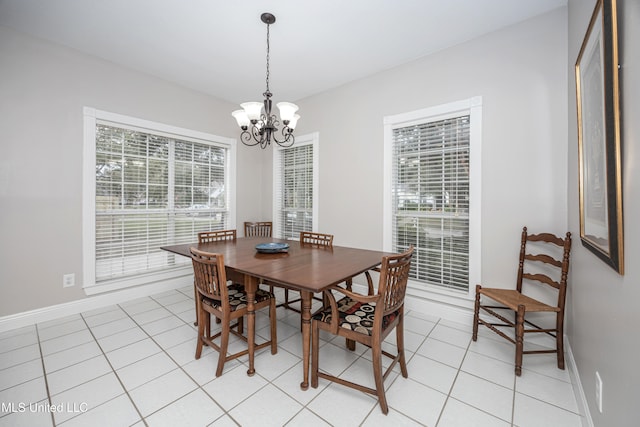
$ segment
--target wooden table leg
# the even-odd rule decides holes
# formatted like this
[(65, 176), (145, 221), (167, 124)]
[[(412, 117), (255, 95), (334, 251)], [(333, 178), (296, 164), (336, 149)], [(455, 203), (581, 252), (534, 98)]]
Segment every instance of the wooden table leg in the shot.
[(300, 386), (302, 390), (307, 390), (309, 386), (309, 371), (310, 355), (311, 333), (311, 309), (313, 293), (306, 291), (301, 291), (301, 305), (303, 352), (303, 380)]
[(247, 295), (247, 328), (248, 346), (249, 368), (247, 372), (247, 376), (253, 376), (255, 373), (254, 362), (255, 340), (255, 295), (258, 285), (258, 279), (249, 275), (245, 275), (244, 281), (245, 291)]

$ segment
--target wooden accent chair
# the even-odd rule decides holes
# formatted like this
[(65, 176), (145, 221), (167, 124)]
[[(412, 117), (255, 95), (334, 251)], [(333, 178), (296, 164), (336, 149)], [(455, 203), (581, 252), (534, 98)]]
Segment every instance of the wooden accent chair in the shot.
[[(198, 243), (205, 243), (221, 241), (229, 240), (233, 241), (237, 241), (237, 232), (234, 228), (229, 230), (207, 231), (198, 233)], [(227, 279), (232, 281), (235, 283), (243, 284), (244, 278), (241, 274), (237, 274), (234, 272), (227, 272)]]
[[(247, 338), (241, 332), (233, 330), (239, 323), (232, 324), (233, 320), (239, 320), (247, 314), (246, 295), (244, 287), (234, 284), (228, 286), (226, 277), (223, 254), (219, 254), (203, 252), (190, 247), (194, 272), (195, 283), (198, 294), (198, 337), (195, 358), (200, 359), (203, 345), (208, 345), (219, 352), (216, 376), (221, 376), (225, 362), (249, 354), (250, 360), (255, 356), (246, 349), (231, 355), (227, 355), (230, 334), (234, 334), (247, 342)], [(255, 346), (256, 350), (271, 345), (271, 354), (277, 354), (276, 316), (275, 299), (273, 295), (258, 288), (255, 299), (255, 309), (258, 310), (265, 307), (269, 307), (270, 327), (270, 340)], [(210, 326), (210, 314), (222, 319), (222, 330), (214, 335), (211, 335)], [(213, 340), (220, 337), (220, 345), (215, 344)]]
[[(331, 234), (327, 234), (302, 231), (299, 236), (300, 246), (305, 246), (324, 249), (333, 249), (333, 240), (334, 236)], [(301, 313), (301, 310), (295, 307), (289, 305), (301, 301), (300, 297), (290, 300), (289, 297), (289, 289), (285, 287), (284, 289), (285, 293), (285, 299), (283, 303), (277, 305), (277, 308), (281, 306), (296, 312)], [(315, 300), (323, 301), (323, 298), (314, 297)], [(273, 292), (273, 288), (271, 288), (271, 292)]]
[(237, 240), (237, 232), (234, 228), (233, 230), (229, 230), (207, 231), (198, 233), (198, 243), (204, 243), (213, 242), (227, 240)]
[(245, 237), (272, 237), (272, 222), (262, 221), (264, 222), (244, 222), (244, 233)]
[(333, 248), (333, 240), (334, 236), (331, 234), (316, 233), (314, 232), (301, 231), (299, 239), (300, 239), (300, 244), (305, 246), (325, 248)]
[[(229, 230), (222, 230), (199, 232), (198, 235), (198, 243), (205, 243), (229, 240), (237, 241), (237, 232), (234, 228)], [(196, 322), (194, 322), (194, 326), (198, 324), (198, 296), (197, 289), (194, 282), (194, 295), (196, 315)], [(234, 278), (242, 284), (242, 278), (238, 277)], [(221, 319), (217, 319), (216, 322), (220, 324)]]
[[(408, 376), (404, 351), (404, 336), (403, 331), (405, 294), (414, 248), (410, 247), (405, 253), (382, 257), (377, 295), (360, 295), (337, 285), (324, 292), (329, 301), (329, 307), (314, 314), (312, 318), (312, 353), (311, 386), (317, 389), (319, 377), (357, 390), (377, 396), (383, 414), (389, 413), (385, 395), (384, 381), (395, 365), (399, 362), (402, 375), (407, 379)], [(374, 389), (319, 371), (319, 335), (320, 329), (361, 343), (371, 348), (375, 383)], [(393, 355), (382, 349), (382, 342), (395, 327), (396, 332), (397, 354)], [(382, 355), (389, 357), (392, 361), (388, 368), (382, 373)], [(337, 302), (332, 292), (346, 295)]]
[[(515, 374), (521, 376), (523, 354), (556, 353), (558, 368), (564, 370), (563, 328), (568, 270), (571, 245), (571, 233), (567, 232), (564, 239), (549, 233), (535, 234), (528, 234), (526, 226), (522, 230), (516, 289), (486, 288), (476, 284), (476, 291), (472, 340), (476, 342), (478, 334), (478, 325), (484, 325), (516, 346), (515, 361)], [(541, 350), (524, 350), (524, 336), (530, 333), (545, 333), (555, 338), (555, 349)], [(553, 327), (541, 327), (525, 318), (532, 313), (536, 313), (536, 322), (542, 322), (541, 313), (552, 313), (555, 318)], [(514, 339), (498, 328), (514, 328)], [(545, 299), (545, 292), (558, 294), (556, 298)], [(492, 316), (486, 320), (480, 317), (480, 310)], [(485, 304), (484, 299), (491, 300)], [(533, 254), (534, 249), (538, 254)]]

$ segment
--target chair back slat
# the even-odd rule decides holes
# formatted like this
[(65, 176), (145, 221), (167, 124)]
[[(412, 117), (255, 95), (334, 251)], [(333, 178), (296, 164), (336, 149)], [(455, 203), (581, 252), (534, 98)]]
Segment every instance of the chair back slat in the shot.
[(565, 239), (563, 239), (550, 233), (541, 233), (537, 234), (532, 234), (528, 235), (527, 240), (530, 241), (537, 241), (549, 243), (552, 243), (558, 246), (563, 247), (565, 243)]
[(537, 261), (553, 265), (556, 267), (561, 268), (562, 266), (562, 261), (556, 259), (549, 255), (545, 254), (535, 254), (537, 255), (529, 254), (525, 254), (525, 260), (536, 261)]
[(551, 286), (557, 289), (560, 289), (561, 284), (556, 281), (552, 280), (549, 276), (542, 274), (536, 273), (538, 274), (524, 273), (523, 274), (523, 279), (526, 279), (540, 282)]
[(228, 303), (228, 290), (224, 262), (224, 258), (222, 254), (210, 253), (200, 251), (192, 247), (190, 249), (194, 273), (194, 283), (199, 293), (210, 299), (216, 300), (220, 301), (223, 306)]
[(381, 272), (379, 282), (378, 293), (381, 298), (381, 307), (384, 315), (396, 311), (403, 305), (409, 276), (411, 262), (414, 250), (412, 245), (407, 251), (401, 254), (383, 257), (380, 269)]
[(220, 241), (229, 240), (237, 240), (237, 233), (235, 229), (231, 230), (224, 230), (210, 231), (202, 232), (198, 233), (198, 243), (204, 243)]
[[(569, 265), (569, 258), (571, 246), (571, 233), (567, 232), (564, 239), (550, 233), (530, 234), (527, 233), (527, 227), (524, 226), (521, 237), (521, 241), (520, 256), (516, 286), (518, 291), (522, 293), (523, 287), (523, 279), (534, 281), (543, 284), (551, 286), (559, 291), (558, 293), (557, 306), (564, 307), (566, 296), (566, 290)], [(540, 253), (533, 254), (531, 249), (527, 244), (531, 242), (539, 242), (534, 246)], [(557, 255), (560, 247), (562, 250), (562, 259), (558, 260), (553, 254)]]
[(244, 229), (245, 237), (272, 237), (272, 222), (262, 221), (264, 222), (244, 222)]
[(333, 248), (333, 240), (334, 236), (330, 234), (326, 234), (310, 232), (302, 231), (300, 234), (300, 244), (303, 246), (322, 247)]

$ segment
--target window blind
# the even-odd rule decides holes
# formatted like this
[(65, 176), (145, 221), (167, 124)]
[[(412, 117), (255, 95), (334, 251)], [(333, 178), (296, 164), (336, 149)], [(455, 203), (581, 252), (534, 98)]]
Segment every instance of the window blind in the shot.
[(392, 242), (394, 250), (403, 251), (413, 244), (416, 250), (410, 276), (416, 280), (449, 288), (467, 290), (469, 285), (469, 209), (470, 187), (469, 162), (470, 146), (469, 141), (470, 115), (420, 123), (392, 129)]
[(196, 241), (198, 231), (225, 229), (228, 220), (227, 183), (227, 148), (155, 134), (138, 130), (119, 127), (99, 122), (96, 126), (96, 148), (95, 165), (96, 181), (95, 204), (95, 283), (130, 277), (186, 264), (191, 261), (184, 257), (177, 257), (159, 249), (161, 246)]
[(298, 239), (300, 231), (313, 231), (314, 163), (313, 144), (305, 144), (279, 150), (276, 160), (275, 169), (276, 173), (275, 180), (275, 219), (277, 223), (275, 229), (279, 230), (280, 238)]

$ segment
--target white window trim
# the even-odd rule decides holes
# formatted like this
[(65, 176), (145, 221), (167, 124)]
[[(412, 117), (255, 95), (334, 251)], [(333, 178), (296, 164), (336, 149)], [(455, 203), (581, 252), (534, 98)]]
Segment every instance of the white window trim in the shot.
[(392, 252), (392, 217), (393, 213), (392, 198), (392, 187), (393, 130), (399, 128), (429, 121), (436, 121), (458, 116), (464, 114), (470, 114), (470, 188), (471, 196), (469, 210), (469, 285), (468, 293), (409, 281), (408, 293), (413, 295), (451, 304), (468, 306), (468, 302), (475, 296), (475, 284), (481, 282), (481, 176), (482, 104), (482, 97), (474, 97), (468, 99), (449, 103), (401, 114), (384, 117), (383, 207), (383, 250)]
[[(312, 201), (313, 205), (312, 212), (313, 217), (312, 221), (313, 227), (313, 231), (318, 231), (319, 223), (319, 132), (312, 133), (298, 136), (297, 135), (294, 146), (313, 145), (313, 192)], [(278, 205), (276, 199), (279, 189), (277, 184), (279, 180), (276, 175), (280, 172), (275, 166), (279, 160), (280, 151), (287, 149), (279, 146), (273, 148), (273, 183), (272, 194), (273, 200), (272, 204), (273, 208), (272, 215), (274, 219), (278, 217)], [(274, 220), (274, 226), (273, 235), (276, 236), (280, 235), (279, 222)]]
[(236, 228), (236, 179), (237, 143), (235, 139), (222, 137), (211, 134), (119, 114), (99, 110), (89, 107), (83, 107), (84, 120), (83, 151), (83, 280), (82, 286), (87, 295), (92, 295), (152, 283), (164, 281), (172, 281), (192, 273), (190, 265), (163, 272), (157, 272), (126, 279), (115, 280), (99, 284), (95, 283), (95, 252), (96, 178), (95, 169), (96, 147), (96, 125), (98, 121), (110, 122), (115, 125), (132, 127), (167, 136), (219, 145), (223, 145), (229, 149), (228, 168), (229, 172), (228, 181), (229, 228)]

